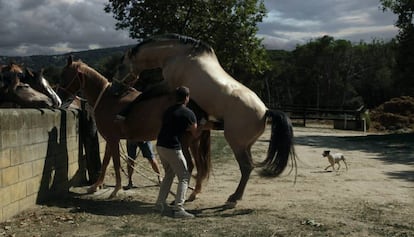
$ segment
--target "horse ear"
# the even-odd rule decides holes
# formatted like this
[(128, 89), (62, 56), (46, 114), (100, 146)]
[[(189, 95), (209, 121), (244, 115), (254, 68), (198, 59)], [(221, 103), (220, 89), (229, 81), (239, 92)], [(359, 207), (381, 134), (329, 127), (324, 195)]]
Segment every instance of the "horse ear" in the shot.
[(67, 60), (67, 66), (70, 66), (73, 62), (73, 56), (71, 55), (70, 54)]

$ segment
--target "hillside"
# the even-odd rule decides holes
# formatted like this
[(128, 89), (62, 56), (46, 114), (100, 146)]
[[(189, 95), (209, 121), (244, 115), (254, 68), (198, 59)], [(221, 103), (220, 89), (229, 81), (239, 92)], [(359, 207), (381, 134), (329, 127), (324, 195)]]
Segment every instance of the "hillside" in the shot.
[(96, 66), (98, 62), (107, 57), (117, 54), (121, 55), (129, 48), (133, 47), (135, 45), (128, 45), (124, 46), (83, 51), (66, 53), (67, 54), (55, 55), (37, 55), (21, 57), (19, 56), (14, 57), (4, 56), (0, 56), (0, 64), (7, 64), (10, 62), (14, 62), (20, 64), (22, 64), (35, 70), (37, 70), (41, 68), (45, 68), (53, 66), (58, 67), (62, 67), (66, 62), (68, 55), (73, 55), (75, 59), (80, 59), (92, 67)]

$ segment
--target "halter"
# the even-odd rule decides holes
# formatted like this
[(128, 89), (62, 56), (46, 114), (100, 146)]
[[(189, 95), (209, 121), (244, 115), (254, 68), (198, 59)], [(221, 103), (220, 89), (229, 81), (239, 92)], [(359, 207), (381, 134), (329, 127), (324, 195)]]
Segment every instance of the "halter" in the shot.
[[(66, 87), (58, 87), (57, 91), (58, 90), (61, 89), (66, 93), (67, 93), (73, 97), (74, 98), (76, 98), (76, 95), (68, 90), (68, 88), (74, 83), (77, 78), (80, 86), (80, 89), (76, 91), (83, 90), (85, 87), (85, 81), (84, 74), (81, 72), (80, 72), (78, 68), (77, 72), (70, 82)], [(92, 112), (94, 113), (96, 108), (100, 101), (106, 89), (109, 87), (110, 83), (106, 82), (105, 86), (104, 87), (100, 92), (97, 98), (94, 106)], [(80, 75), (82, 75), (82, 79), (81, 77)]]
[[(81, 77), (78, 75), (81, 74), (83, 76), (83, 75), (78, 69), (75, 75), (70, 82), (66, 87), (62, 87), (59, 85), (56, 91), (61, 90), (70, 95), (71, 97), (76, 98), (76, 95), (73, 93), (77, 93), (76, 92), (83, 89), (85, 84), (85, 80), (84, 77), (82, 81)], [(75, 81), (75, 79), (79, 79), (78, 80), (80, 87), (80, 89), (74, 92), (69, 91), (68, 89)], [(81, 82), (83, 81), (83, 83)]]

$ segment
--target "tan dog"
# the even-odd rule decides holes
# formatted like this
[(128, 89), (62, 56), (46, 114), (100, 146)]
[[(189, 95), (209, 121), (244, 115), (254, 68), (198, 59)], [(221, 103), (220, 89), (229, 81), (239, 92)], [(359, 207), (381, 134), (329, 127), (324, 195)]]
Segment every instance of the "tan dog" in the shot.
[(330, 154), (330, 152), (329, 150), (325, 150), (322, 155), (323, 157), (327, 157), (330, 164), (330, 165), (325, 168), (324, 170), (326, 170), (330, 167), (332, 167), (334, 171), (335, 170), (334, 165), (337, 164), (338, 164), (337, 172), (340, 168), (340, 163), (338, 163), (342, 160), (344, 163), (346, 167), (346, 170), (348, 170), (348, 167), (346, 162), (345, 159), (344, 155), (342, 153), (338, 153)]

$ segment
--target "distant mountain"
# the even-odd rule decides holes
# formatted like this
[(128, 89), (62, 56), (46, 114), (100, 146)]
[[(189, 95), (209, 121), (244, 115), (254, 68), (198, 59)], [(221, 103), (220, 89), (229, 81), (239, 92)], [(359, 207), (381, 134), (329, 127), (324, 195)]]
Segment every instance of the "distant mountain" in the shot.
[(62, 67), (64, 66), (69, 55), (73, 55), (75, 60), (80, 59), (84, 62), (93, 67), (97, 65), (102, 59), (115, 55), (123, 55), (127, 49), (134, 47), (134, 45), (123, 46), (117, 47), (89, 50), (76, 52), (72, 52), (59, 55), (46, 55), (20, 56), (11, 57), (7, 56), (0, 56), (0, 64), (7, 64), (11, 62), (14, 62), (18, 64), (23, 64), (24, 66), (32, 68), (34, 70), (36, 70), (53, 66), (56, 67)]

